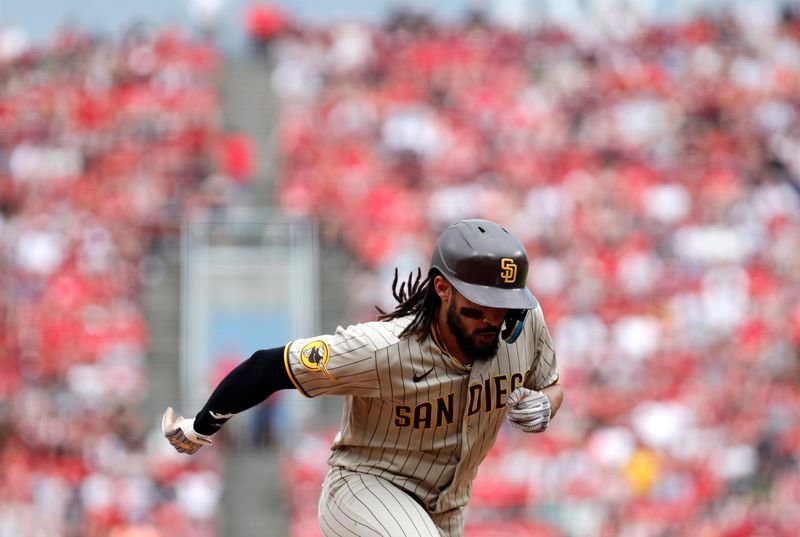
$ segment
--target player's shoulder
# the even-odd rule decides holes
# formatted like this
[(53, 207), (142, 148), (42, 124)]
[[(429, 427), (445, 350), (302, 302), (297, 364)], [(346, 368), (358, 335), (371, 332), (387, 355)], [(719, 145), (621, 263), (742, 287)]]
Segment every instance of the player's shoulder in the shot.
[(385, 321), (372, 321), (350, 325), (345, 328), (339, 326), (336, 331), (336, 336), (351, 338), (357, 338), (375, 350), (385, 348), (396, 344), (401, 339), (400, 335), (411, 321), (411, 317), (404, 317)]
[(545, 324), (545, 320), (543, 311), (541, 305), (536, 305), (538, 306), (528, 312), (527, 319), (528, 322), (537, 327)]

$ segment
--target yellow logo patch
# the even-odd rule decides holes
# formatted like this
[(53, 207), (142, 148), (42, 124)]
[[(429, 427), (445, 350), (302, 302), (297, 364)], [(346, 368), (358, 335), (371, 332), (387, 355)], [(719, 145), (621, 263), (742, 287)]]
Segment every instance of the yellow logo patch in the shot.
[(504, 282), (508, 283), (512, 283), (516, 280), (517, 274), (517, 266), (511, 258), (501, 258), (501, 269), (500, 276)]
[(301, 350), (300, 355), (300, 359), (303, 366), (307, 369), (313, 371), (320, 371), (328, 378), (333, 381), (337, 379), (327, 370), (327, 366), (330, 355), (329, 347), (324, 341), (316, 340), (306, 344)]

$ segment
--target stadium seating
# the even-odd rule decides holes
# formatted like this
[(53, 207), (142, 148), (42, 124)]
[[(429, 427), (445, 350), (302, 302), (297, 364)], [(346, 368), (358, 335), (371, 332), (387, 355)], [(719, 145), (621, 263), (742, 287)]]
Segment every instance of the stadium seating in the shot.
[[(284, 104), (280, 133), (282, 180), (278, 204), (288, 212), (321, 217), (327, 237), (348, 247), (359, 260), (356, 320), (372, 319), (374, 303), (391, 308), (390, 272), (425, 266), (432, 241), (445, 224), (464, 216), (500, 220), (524, 240), (532, 261), (529, 284), (541, 303), (558, 350), (566, 403), (546, 435), (525, 438), (517, 431), (505, 431), (479, 472), (468, 514), (468, 535), (500, 535), (498, 522), (538, 525), (524, 535), (797, 535), (800, 531), (800, 475), (798, 471), (800, 396), (800, 163), (799, 159), (800, 21), (790, 10), (757, 32), (729, 14), (635, 27), (625, 38), (585, 39), (566, 28), (544, 27), (526, 34), (481, 22), (446, 25), (411, 19), (391, 27), (356, 25), (305, 28), (275, 44), (277, 64), (272, 81)], [(325, 451), (287, 465), (286, 483), (295, 513), (293, 537), (313, 535), (307, 484), (323, 479)]]
[(219, 110), (213, 76), (219, 60), (216, 49), (190, 41), (174, 30), (133, 31), (112, 40), (66, 28), (46, 43), (0, 63), (0, 219), (3, 302), (0, 341), (0, 491), (0, 534), (19, 536), (150, 537), (166, 535), (217, 536), (217, 512), (221, 483), (213, 451), (191, 459), (174, 452), (148, 425), (146, 429), (135, 411), (147, 394), (146, 359), (149, 335), (139, 301), (145, 256), (161, 233), (175, 234), (181, 214), (209, 205), (198, 188), (217, 165), (213, 159), (218, 137)]
[[(732, 15), (632, 26), (623, 37), (576, 35), (574, 27), (544, 26), (526, 33), (475, 20), (444, 25), (412, 17), (382, 27), (360, 24), (296, 27), (269, 43), (275, 62), (272, 83), (283, 104), (278, 140), (281, 174), (277, 203), (284, 211), (320, 218), (323, 239), (346, 246), (357, 258), (351, 322), (374, 318), (373, 303), (391, 309), (391, 272), (426, 266), (431, 244), (444, 225), (465, 216), (500, 220), (524, 240), (532, 261), (529, 284), (542, 305), (557, 346), (566, 402), (547, 434), (531, 436), (505, 429), (479, 472), (468, 513), (467, 535), (600, 536), (794, 536), (800, 534), (800, 388), (800, 19), (788, 10), (756, 32)], [(181, 216), (223, 202), (202, 188), (222, 165), (213, 156), (223, 154), (245, 168), (252, 148), (219, 134), (219, 107), (213, 83), (219, 52), (170, 30), (132, 32), (113, 40), (67, 29), (20, 56), (0, 59), (0, 282), (4, 291), (0, 320), (0, 534), (99, 537), (215, 536), (221, 484), (216, 450), (204, 450), (195, 458), (177, 456), (156, 432), (149, 436), (134, 411), (147, 392), (144, 366), (149, 334), (139, 303), (143, 261), (154, 238), (175, 232)], [(309, 431), (283, 465), (292, 537), (319, 535), (314, 514), (333, 430)]]

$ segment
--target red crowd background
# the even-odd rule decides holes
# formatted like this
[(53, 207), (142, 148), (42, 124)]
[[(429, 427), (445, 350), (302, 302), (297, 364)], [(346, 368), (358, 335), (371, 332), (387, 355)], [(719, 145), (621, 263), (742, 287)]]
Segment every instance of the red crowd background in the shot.
[[(655, 536), (792, 536), (800, 533), (800, 428), (800, 159), (800, 18), (787, 9), (757, 32), (736, 17), (696, 18), (673, 24), (641, 24), (621, 37), (579, 36), (555, 25), (519, 32), (476, 18), (445, 25), (414, 15), (400, 15), (382, 27), (356, 23), (308, 27), (279, 17), (258, 49), (273, 59), (272, 83), (282, 105), (278, 136), (280, 173), (276, 204), (287, 212), (318, 217), (323, 239), (347, 247), (356, 258), (348, 322), (371, 319), (375, 302), (390, 308), (391, 271), (426, 266), (430, 245), (443, 226), (462, 217), (500, 220), (525, 242), (531, 259), (529, 285), (541, 303), (557, 346), (567, 402), (548, 433), (532, 437), (505, 429), (479, 473), (469, 511), (467, 534)], [(216, 451), (182, 458), (136, 417), (135, 409), (145, 396), (148, 335), (138, 298), (148, 274), (150, 241), (172, 233), (183, 215), (229, 204), (226, 187), (249, 180), (255, 156), (252, 139), (222, 131), (214, 78), (221, 61), (219, 50), (166, 29), (101, 40), (72, 29), (21, 55), (0, 59), (0, 221), (3, 300), (0, 353), (0, 534), (150, 537), (175, 534), (216, 535), (221, 480)], [(283, 463), (292, 536), (316, 535), (315, 509), (331, 431), (309, 433)]]

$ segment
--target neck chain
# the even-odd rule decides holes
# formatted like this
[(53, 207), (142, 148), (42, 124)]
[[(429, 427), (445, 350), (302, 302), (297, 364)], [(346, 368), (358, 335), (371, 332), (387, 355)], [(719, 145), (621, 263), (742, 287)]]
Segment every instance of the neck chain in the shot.
[(454, 362), (458, 364), (463, 367), (470, 368), (472, 367), (472, 361), (467, 362), (463, 362), (457, 357), (452, 354), (449, 350), (438, 328), (438, 323), (434, 321), (433, 323), (433, 327), (435, 338), (440, 344), (441, 348), (448, 357)]
[(438, 321), (434, 320), (432, 324), (435, 337), (436, 341), (440, 343), (442, 349), (446, 354), (452, 358), (454, 356), (450, 352), (444, 340), (438, 327)]

